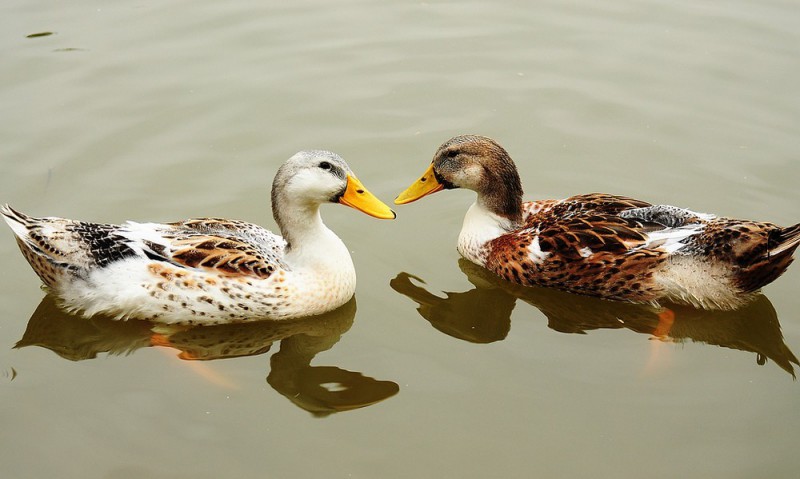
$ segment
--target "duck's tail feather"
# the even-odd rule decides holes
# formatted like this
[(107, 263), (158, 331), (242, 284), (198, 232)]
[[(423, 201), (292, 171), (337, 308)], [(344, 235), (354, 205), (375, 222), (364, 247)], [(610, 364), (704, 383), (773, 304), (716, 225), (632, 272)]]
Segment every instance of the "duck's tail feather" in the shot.
[(31, 217), (13, 209), (10, 205), (6, 204), (0, 206), (0, 214), (2, 214), (6, 222), (18, 238), (27, 238), (28, 234)]
[(63, 247), (69, 243), (64, 241), (65, 237), (69, 235), (65, 227), (74, 221), (58, 218), (38, 218), (27, 215), (14, 209), (7, 204), (0, 207), (0, 213), (15, 235), (20, 249), (26, 259), (37, 274), (47, 286), (54, 287), (65, 274), (77, 274), (85, 269), (86, 257), (76, 248)]
[(800, 244), (800, 223), (792, 226), (783, 228), (776, 228), (769, 233), (766, 253), (744, 269), (739, 277), (739, 286), (746, 292), (754, 291), (772, 282), (784, 273), (794, 259), (793, 254)]
[(770, 235), (769, 242), (770, 249), (768, 251), (767, 256), (779, 256), (783, 254), (787, 254), (792, 255), (795, 250), (800, 246), (800, 223), (789, 227), (779, 229), (775, 231)]

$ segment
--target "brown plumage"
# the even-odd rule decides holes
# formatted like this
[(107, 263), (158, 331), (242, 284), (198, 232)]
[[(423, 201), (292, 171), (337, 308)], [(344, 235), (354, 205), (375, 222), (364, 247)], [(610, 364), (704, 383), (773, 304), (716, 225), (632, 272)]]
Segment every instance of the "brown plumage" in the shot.
[(172, 261), (185, 266), (213, 271), (223, 276), (245, 276), (266, 279), (275, 271), (274, 258), (280, 254), (283, 245), (276, 243), (271, 251), (255, 247), (251, 238), (259, 233), (259, 228), (247, 222), (214, 218), (201, 218), (179, 223), (170, 223), (171, 226), (180, 227), (188, 233), (172, 235), (171, 251), (168, 252)]
[(793, 260), (793, 254), (800, 243), (800, 224), (786, 228), (771, 223), (723, 218), (666, 205), (656, 205), (626, 197), (598, 193), (575, 196), (562, 200), (543, 200), (523, 203), (519, 177), (513, 162), (505, 150), (489, 138), (469, 135), (452, 138), (438, 149), (429, 168), (421, 178), (398, 197), (396, 203), (405, 204), (442, 189), (466, 188), (477, 192), (477, 201), (468, 211), (458, 242), (458, 251), (467, 259), (486, 268), (505, 279), (521, 285), (553, 287), (576, 293), (618, 300), (655, 303), (662, 299), (710, 309), (733, 309), (749, 301), (751, 294), (780, 276)]

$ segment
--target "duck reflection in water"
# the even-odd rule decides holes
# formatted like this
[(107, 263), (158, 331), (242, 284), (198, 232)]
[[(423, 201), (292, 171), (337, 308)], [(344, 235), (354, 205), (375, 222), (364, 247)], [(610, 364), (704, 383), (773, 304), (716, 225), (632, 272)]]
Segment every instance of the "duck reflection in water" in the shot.
[(759, 295), (743, 307), (730, 311), (712, 311), (671, 304), (661, 308), (648, 305), (610, 301), (544, 288), (522, 286), (503, 280), (485, 269), (461, 258), (458, 265), (475, 288), (465, 292), (446, 292), (442, 298), (415, 284), (412, 279), (425, 283), (421, 279), (404, 272), (397, 275), (390, 283), (392, 289), (418, 303), (417, 311), (437, 329), (455, 338), (475, 343), (488, 343), (505, 339), (510, 329), (510, 317), (518, 298), (536, 307), (547, 317), (549, 327), (559, 332), (583, 334), (596, 329), (626, 329), (649, 335), (651, 339), (678, 343), (690, 340), (728, 348), (756, 353), (758, 364), (763, 365), (770, 359), (795, 378), (793, 365), (800, 365), (796, 357), (784, 342), (776, 312), (769, 300), (763, 295)]
[[(75, 361), (95, 358), (99, 353), (126, 355), (145, 347), (162, 346), (177, 349), (179, 359), (190, 361), (202, 361), (258, 355), (268, 352), (274, 342), (280, 341), (280, 350), (271, 356), (267, 382), (277, 391), (299, 407), (319, 417), (372, 405), (396, 394), (400, 388), (395, 382), (379, 380), (333, 366), (310, 366), (316, 355), (333, 347), (352, 326), (356, 311), (355, 298), (336, 310), (322, 315), (285, 321), (264, 321), (210, 326), (174, 327), (142, 321), (119, 321), (99, 315), (88, 318), (73, 316), (60, 309), (52, 296), (46, 295), (30, 319), (23, 337), (14, 347), (40, 346), (51, 350), (63, 358)], [(205, 375), (212, 382), (229, 385), (226, 379), (216, 376), (207, 368)]]

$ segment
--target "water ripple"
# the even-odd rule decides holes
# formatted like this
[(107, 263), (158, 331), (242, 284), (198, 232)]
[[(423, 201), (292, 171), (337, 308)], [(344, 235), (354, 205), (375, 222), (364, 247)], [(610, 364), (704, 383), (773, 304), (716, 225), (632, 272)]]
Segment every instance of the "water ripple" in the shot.
[(10, 367), (7, 369), (3, 370), (2, 374), (2, 378), (3, 382), (9, 383), (13, 381), (17, 376), (18, 374), (14, 367)]

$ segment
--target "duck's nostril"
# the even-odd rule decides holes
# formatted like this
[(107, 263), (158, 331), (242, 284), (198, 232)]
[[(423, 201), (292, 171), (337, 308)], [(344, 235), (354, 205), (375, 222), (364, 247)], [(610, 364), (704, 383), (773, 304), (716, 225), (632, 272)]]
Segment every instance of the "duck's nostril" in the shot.
[(422, 177), (420, 180), (421, 182), (425, 182), (427, 179), (426, 177)]
[(363, 194), (364, 192), (364, 190), (363, 189), (359, 189), (355, 191), (359, 194)]

